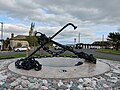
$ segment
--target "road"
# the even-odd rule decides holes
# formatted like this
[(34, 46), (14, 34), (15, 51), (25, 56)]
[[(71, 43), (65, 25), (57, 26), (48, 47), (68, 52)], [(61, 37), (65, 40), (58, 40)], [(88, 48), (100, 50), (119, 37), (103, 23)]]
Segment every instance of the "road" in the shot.
[[(98, 58), (101, 58), (113, 60), (120, 60), (120, 55), (116, 55), (104, 53), (96, 52), (96, 49), (76, 49), (76, 51), (81, 52), (83, 51), (84, 52), (88, 54), (94, 54), (92, 55)], [(0, 51), (0, 56), (5, 56), (19, 53), (20, 54), (24, 54), (27, 52), (18, 52), (10, 51), (6, 52), (8, 51), (3, 52), (5, 51)], [(67, 53), (71, 53), (68, 51), (64, 52)], [(34, 51), (31, 51), (28, 53), (32, 53)], [(40, 53), (43, 53), (41, 50)], [(39, 51), (38, 52), (39, 54)], [(45, 52), (44, 51), (44, 53), (45, 53)]]
[(120, 55), (108, 54), (106, 53), (96, 52), (96, 49), (81, 49), (76, 51), (82, 51), (88, 54), (93, 54), (95, 57), (100, 58), (108, 59), (113, 60), (119, 60), (120, 62)]

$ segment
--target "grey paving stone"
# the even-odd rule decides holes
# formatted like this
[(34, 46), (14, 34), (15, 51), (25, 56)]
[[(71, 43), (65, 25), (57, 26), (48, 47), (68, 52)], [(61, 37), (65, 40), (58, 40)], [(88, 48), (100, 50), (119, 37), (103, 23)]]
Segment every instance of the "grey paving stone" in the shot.
[[(7, 69), (7, 66), (13, 61), (6, 60), (8, 61), (0, 61), (1, 62), (0, 65), (0, 90), (4, 90), (10, 88), (8, 89), (14, 90), (12, 89), (21, 90), (39, 90), (43, 89), (54, 90), (59, 90), (63, 89), (70, 90), (106, 90), (119, 90), (120, 88), (120, 70), (119, 72), (120, 63), (118, 62), (114, 62), (106, 60), (101, 60), (103, 61), (110, 64), (111, 71), (104, 73), (101, 75), (99, 75), (91, 77), (84, 77), (69, 79), (49, 79), (45, 79), (38, 77), (31, 77), (18, 74), (12, 72)], [(4, 71), (3, 69), (4, 67)]]

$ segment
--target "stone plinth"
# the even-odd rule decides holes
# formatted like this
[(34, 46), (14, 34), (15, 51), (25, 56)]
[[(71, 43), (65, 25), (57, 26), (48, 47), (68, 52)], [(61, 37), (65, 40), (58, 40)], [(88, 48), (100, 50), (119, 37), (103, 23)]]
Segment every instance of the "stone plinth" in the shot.
[[(15, 66), (15, 62), (13, 62), (8, 66), (9, 70), (15, 73), (23, 75), (35, 77), (46, 78), (57, 78), (55, 79), (59, 78), (63, 79), (72, 78), (89, 77), (90, 77), (102, 74), (110, 70), (110, 69), (109, 65), (105, 63), (98, 60), (97, 63), (98, 64), (84, 63), (82, 65), (78, 66), (74, 66), (75, 63), (79, 62), (77, 61), (83, 61), (81, 58), (81, 60), (78, 58), (76, 58), (76, 62), (75, 61), (74, 59), (75, 59), (74, 57), (73, 59), (74, 61), (70, 60), (72, 58), (63, 58), (68, 61), (67, 62), (66, 61), (62, 60), (61, 61), (61, 57), (55, 57), (53, 58), (45, 58), (48, 60), (44, 60), (44, 58), (39, 59), (35, 59), (37, 60), (43, 65), (41, 70), (39, 71), (31, 70), (27, 70), (17, 69)], [(64, 66), (56, 66), (56, 65), (60, 63), (62, 65), (62, 62)], [(66, 63), (66, 66), (65, 65), (65, 61)]]

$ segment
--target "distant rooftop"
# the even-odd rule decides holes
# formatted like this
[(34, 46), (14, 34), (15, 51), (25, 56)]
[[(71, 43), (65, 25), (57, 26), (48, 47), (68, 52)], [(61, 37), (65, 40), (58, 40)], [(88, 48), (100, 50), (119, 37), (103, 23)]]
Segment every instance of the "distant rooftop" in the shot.
[(18, 35), (10, 39), (13, 40), (22, 40), (26, 39), (26, 36), (24, 35)]

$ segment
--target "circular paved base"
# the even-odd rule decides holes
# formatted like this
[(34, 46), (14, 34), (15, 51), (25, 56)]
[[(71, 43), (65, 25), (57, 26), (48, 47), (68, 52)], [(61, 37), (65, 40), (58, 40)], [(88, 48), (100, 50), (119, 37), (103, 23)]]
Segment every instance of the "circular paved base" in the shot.
[[(110, 70), (110, 69), (109, 65), (103, 62), (97, 61), (97, 64), (85, 63), (81, 64), (83, 65), (77, 66), (73, 66), (63, 67), (59, 67), (47, 66), (47, 65), (45, 66), (43, 65), (41, 70), (39, 71), (31, 70), (27, 70), (17, 69), (15, 66), (15, 62), (13, 62), (8, 66), (9, 70), (15, 73), (23, 75), (35, 77), (46, 78), (59, 78), (63, 79), (72, 78), (89, 77), (95, 76), (101, 74), (102, 74)], [(40, 60), (43, 60), (41, 59), (37, 59), (40, 63)], [(56, 57), (57, 60), (60, 57)], [(65, 70), (67, 72), (62, 72)], [(67, 61), (69, 58), (67, 59), (66, 57)], [(59, 63), (58, 60), (57, 62)], [(68, 63), (71, 61), (67, 62)], [(55, 58), (54, 59), (55, 61)]]

